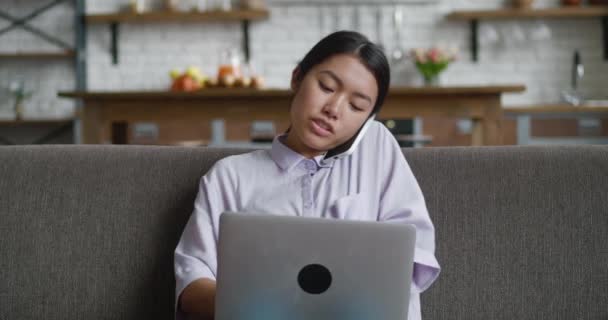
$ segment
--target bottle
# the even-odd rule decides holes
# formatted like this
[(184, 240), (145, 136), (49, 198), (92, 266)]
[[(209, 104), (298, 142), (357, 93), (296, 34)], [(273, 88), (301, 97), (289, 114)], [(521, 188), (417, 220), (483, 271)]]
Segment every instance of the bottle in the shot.
[(262, 10), (267, 8), (266, 1), (264, 0), (242, 0), (241, 3), (241, 7), (245, 9), (254, 10)]
[(165, 0), (165, 9), (168, 11), (172, 12), (177, 11), (178, 7), (178, 0)]
[(131, 0), (130, 3), (130, 7), (132, 12), (139, 14), (144, 13), (142, 12), (146, 11), (146, 1), (144, 0)]
[(216, 2), (216, 6), (215, 4), (216, 9), (223, 11), (231, 11), (233, 8), (232, 1), (230, 0), (215, 0)]
[(241, 60), (237, 49), (233, 48), (229, 48), (222, 51), (220, 57), (220, 64), (218, 70), (218, 80), (221, 85), (227, 87), (231, 87), (235, 85), (236, 79), (242, 77), (241, 66)]

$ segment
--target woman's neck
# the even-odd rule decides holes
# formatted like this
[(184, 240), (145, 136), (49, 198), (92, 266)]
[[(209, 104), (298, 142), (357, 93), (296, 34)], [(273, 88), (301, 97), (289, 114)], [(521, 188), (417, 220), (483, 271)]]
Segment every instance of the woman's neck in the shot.
[(308, 159), (311, 159), (317, 156), (321, 155), (325, 153), (324, 151), (315, 150), (307, 146), (303, 143), (301, 141), (292, 130), (289, 130), (286, 135), (282, 141), (286, 146)]

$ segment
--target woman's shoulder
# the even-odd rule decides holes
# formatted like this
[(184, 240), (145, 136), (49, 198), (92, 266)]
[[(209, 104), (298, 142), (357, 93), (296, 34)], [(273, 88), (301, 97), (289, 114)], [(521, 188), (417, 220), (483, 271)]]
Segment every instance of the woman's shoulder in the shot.
[(269, 158), (267, 150), (257, 150), (255, 151), (239, 154), (230, 155), (222, 158), (215, 162), (206, 174), (206, 176), (221, 177), (228, 177), (237, 178), (238, 176), (253, 170), (258, 170), (262, 167), (267, 165)]
[(265, 150), (257, 150), (253, 151), (239, 154), (235, 154), (224, 157), (220, 159), (213, 165), (212, 170), (226, 170), (230, 171), (234, 170), (251, 169), (255, 169), (256, 166), (262, 165), (266, 163), (268, 159), (268, 152)]
[(357, 159), (369, 163), (376, 163), (378, 168), (384, 167), (389, 168), (405, 159), (402, 150), (392, 132), (382, 123), (378, 121), (374, 121), (370, 125), (355, 154), (353, 160)]
[(373, 120), (370, 126), (370, 131), (372, 131), (376, 133), (374, 134), (381, 135), (391, 134), (390, 132), (383, 123), (377, 120)]
[(399, 148), (396, 140), (394, 136), (384, 124), (374, 119), (370, 125), (367, 132), (361, 142), (365, 147), (363, 148), (375, 148), (379, 149), (394, 148)]

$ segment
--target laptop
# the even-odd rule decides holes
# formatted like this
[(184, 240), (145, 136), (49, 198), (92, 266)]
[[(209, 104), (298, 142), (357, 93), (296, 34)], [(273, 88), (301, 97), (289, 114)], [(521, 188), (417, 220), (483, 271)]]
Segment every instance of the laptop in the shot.
[(407, 224), (338, 220), (318, 218), (234, 213), (221, 214), (218, 253), (218, 263), (215, 320), (353, 320), (364, 319), (403, 320), (407, 319), (415, 242), (415, 227)]

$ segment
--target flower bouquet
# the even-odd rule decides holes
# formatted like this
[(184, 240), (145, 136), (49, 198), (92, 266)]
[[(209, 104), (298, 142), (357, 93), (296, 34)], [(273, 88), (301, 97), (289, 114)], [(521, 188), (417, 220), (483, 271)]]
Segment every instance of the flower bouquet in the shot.
[(438, 84), (438, 77), (441, 72), (445, 70), (450, 63), (456, 60), (457, 56), (457, 49), (443, 49), (436, 47), (429, 49), (422, 49), (420, 48), (412, 50), (412, 55), (414, 59), (414, 62), (418, 70), (424, 78), (425, 85), (434, 85)]

